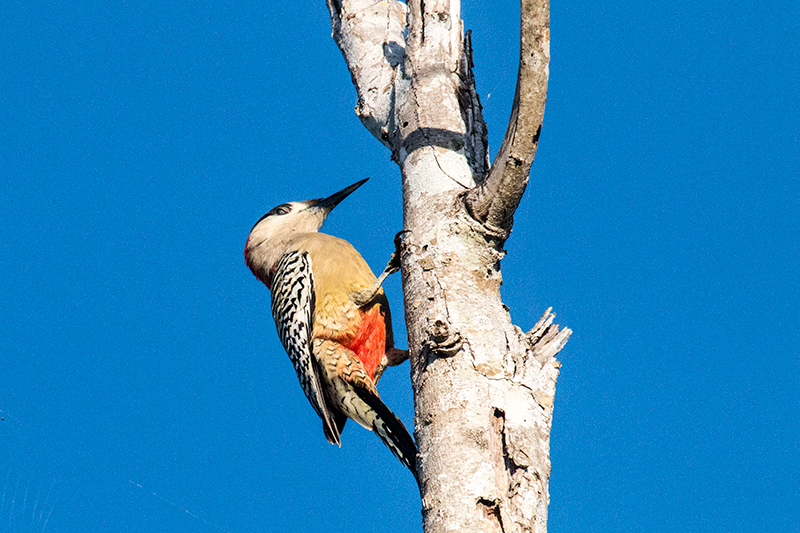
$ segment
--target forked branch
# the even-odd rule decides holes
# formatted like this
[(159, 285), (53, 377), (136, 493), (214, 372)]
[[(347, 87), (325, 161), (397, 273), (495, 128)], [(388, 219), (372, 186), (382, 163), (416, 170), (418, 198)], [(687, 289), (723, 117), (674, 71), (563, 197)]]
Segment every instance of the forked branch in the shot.
[(465, 198), (466, 206), (471, 216), (492, 230), (507, 235), (513, 223), (513, 215), (527, 186), (530, 169), (537, 149), (545, 107), (549, 70), (550, 48), (549, 21), (549, 0), (521, 0), (521, 24), (519, 69), (514, 101), (510, 118), (502, 145), (485, 179), (468, 193)]

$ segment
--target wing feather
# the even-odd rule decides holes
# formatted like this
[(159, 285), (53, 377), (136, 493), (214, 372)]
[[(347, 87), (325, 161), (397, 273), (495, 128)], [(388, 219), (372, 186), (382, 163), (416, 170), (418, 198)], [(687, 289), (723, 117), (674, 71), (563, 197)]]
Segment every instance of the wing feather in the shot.
[(339, 432), (331, 410), (325, 400), (320, 377), (322, 370), (312, 351), (312, 342), (313, 320), (315, 304), (313, 277), (309, 253), (293, 251), (285, 254), (278, 263), (273, 281), (272, 292), (272, 312), (280, 339), (294, 367), (301, 386), (310, 403), (322, 420), (326, 436), (331, 442), (340, 446)]

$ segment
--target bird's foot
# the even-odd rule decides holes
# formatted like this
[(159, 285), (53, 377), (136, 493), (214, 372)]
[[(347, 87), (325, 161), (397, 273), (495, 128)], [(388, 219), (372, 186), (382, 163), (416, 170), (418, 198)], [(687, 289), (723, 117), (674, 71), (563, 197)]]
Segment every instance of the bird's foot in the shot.
[(402, 235), (411, 231), (409, 230), (402, 230), (396, 234), (394, 238), (395, 250), (391, 255), (386, 267), (383, 272), (372, 285), (353, 294), (352, 298), (356, 306), (361, 307), (373, 300), (381, 288), (382, 284), (388, 276), (400, 270), (400, 260), (402, 245)]

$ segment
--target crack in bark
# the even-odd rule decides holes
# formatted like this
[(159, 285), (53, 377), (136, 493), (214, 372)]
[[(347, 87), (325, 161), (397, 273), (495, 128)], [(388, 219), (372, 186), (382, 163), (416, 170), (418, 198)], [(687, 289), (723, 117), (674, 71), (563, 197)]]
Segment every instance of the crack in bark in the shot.
[(499, 501), (495, 500), (489, 500), (481, 497), (477, 502), (478, 507), (482, 507), (485, 517), (491, 521), (495, 527), (495, 529), (501, 533), (504, 533), (505, 529), (504, 530), (500, 508)]
[(510, 479), (514, 479), (512, 478), (521, 467), (514, 461), (510, 454), (508, 449), (508, 445), (506, 439), (506, 432), (504, 427), (502, 435), (503, 456), (506, 468)]
[(520, 467), (512, 458), (509, 452), (508, 444), (506, 438), (505, 413), (503, 410), (495, 407), (493, 415), (492, 425), (492, 429), (497, 431), (500, 436), (500, 449), (508, 478), (510, 480)]
[(457, 179), (448, 173), (442, 166), (439, 160), (438, 155), (435, 151), (433, 155), (437, 165), (441, 172), (451, 180), (460, 186), (465, 189), (469, 189), (469, 186), (462, 183)]
[(420, 0), (420, 42), (423, 43), (425, 42), (425, 0)]

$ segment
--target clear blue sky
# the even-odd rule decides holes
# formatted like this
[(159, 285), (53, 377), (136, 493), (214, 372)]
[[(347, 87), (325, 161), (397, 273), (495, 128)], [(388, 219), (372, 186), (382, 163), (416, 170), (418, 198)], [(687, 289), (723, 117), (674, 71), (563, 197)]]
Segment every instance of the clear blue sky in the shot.
[[(324, 196), (366, 176), (372, 180), (334, 211), (325, 230), (352, 241), (376, 271), (384, 265), (401, 222), (398, 169), (352, 113), (356, 95), (330, 32), (325, 2), (69, 2), (8, 0), (0, 16), (0, 449), (0, 532), (421, 531), (419, 504), (412, 478), (371, 433), (349, 424), (340, 450), (326, 443), (318, 419), (301, 392), (272, 325), (268, 292), (245, 268), (241, 251), (252, 224), (276, 203)], [(516, 323), (528, 330), (548, 305), (575, 333), (563, 352), (552, 436), (550, 532), (796, 532), (800, 530), (800, 8), (796, 1), (563, 2), (553, 1), (551, 83), (539, 151), (503, 265), (504, 298)], [(517, 4), (464, 0), (465, 25), (473, 30), (477, 81), (495, 150), (505, 128), (516, 76)], [(387, 373), (380, 387), (385, 400), (409, 426), (414, 418), (406, 365)], [(400, 347), (405, 345), (398, 276), (387, 282)]]

